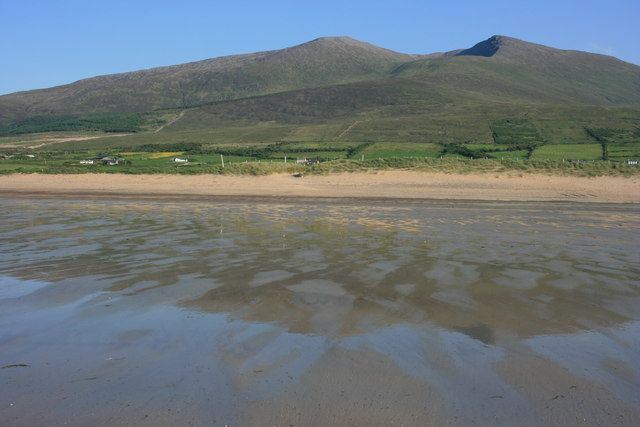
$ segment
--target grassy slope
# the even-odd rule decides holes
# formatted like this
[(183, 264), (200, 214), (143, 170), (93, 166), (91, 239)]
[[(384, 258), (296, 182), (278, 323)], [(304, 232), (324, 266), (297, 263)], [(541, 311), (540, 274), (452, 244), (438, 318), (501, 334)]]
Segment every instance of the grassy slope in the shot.
[(0, 97), (0, 122), (41, 114), (80, 114), (142, 112), (165, 108), (181, 108), (211, 102), (312, 87), (377, 78), (386, 74), (398, 63), (411, 60), (415, 57), (394, 52), (345, 37), (318, 39), (304, 44), (281, 50), (218, 58), (175, 66), (97, 77), (54, 88), (11, 94)]
[[(281, 141), (336, 142), (425, 142), (446, 144), (451, 143), (494, 143), (494, 130), (502, 135), (529, 138), (528, 134), (518, 134), (518, 126), (496, 126), (497, 122), (508, 120), (515, 122), (524, 119), (535, 129), (538, 140), (550, 144), (573, 143), (595, 143), (594, 139), (585, 132), (585, 128), (606, 128), (631, 130), (640, 125), (640, 111), (634, 109), (572, 105), (563, 106), (540, 104), (529, 105), (481, 102), (471, 99), (433, 103), (433, 98), (425, 100), (409, 100), (399, 95), (400, 91), (393, 91), (400, 85), (382, 90), (371, 85), (364, 90), (368, 97), (341, 103), (346, 98), (338, 98), (339, 103), (331, 103), (331, 93), (321, 91), (315, 94), (277, 94), (277, 101), (270, 97), (232, 102), (190, 110), (181, 119), (157, 133), (140, 133), (122, 137), (112, 137), (77, 143), (57, 144), (60, 149), (115, 147), (126, 147), (152, 143), (156, 144), (186, 142), (213, 144), (240, 144), (271, 143)], [(368, 99), (381, 98), (388, 96), (383, 107)], [(331, 119), (322, 118), (322, 109), (330, 110)], [(296, 98), (295, 103), (288, 103), (284, 99), (289, 96)], [(632, 144), (640, 138), (630, 137), (627, 141)]]
[[(398, 54), (348, 39), (319, 40), (281, 51), (206, 61), (127, 75), (145, 86), (140, 92), (120, 81), (124, 76), (110, 76), (118, 87), (134, 91), (138, 102), (147, 102), (145, 92), (154, 88), (180, 105), (208, 101), (206, 105), (155, 112), (141, 127), (153, 128), (162, 116), (179, 119), (157, 133), (147, 132), (46, 146), (47, 150), (130, 148), (147, 144), (196, 143), (214, 145), (248, 145), (292, 141), (327, 144), (375, 142), (389, 144), (376, 149), (385, 157), (413, 152), (423, 155), (423, 148), (400, 150), (394, 143), (462, 144), (478, 157), (512, 158), (541, 157), (547, 150), (555, 157), (566, 157), (557, 150), (537, 148), (538, 145), (577, 144), (603, 144), (586, 129), (607, 129), (606, 143), (612, 160), (619, 160), (639, 154), (640, 138), (640, 68), (609, 57), (554, 49), (506, 38), (492, 38), (461, 54), (419, 58)], [(106, 101), (99, 108), (110, 105), (111, 95), (103, 97), (103, 87), (88, 98), (83, 95), (69, 104), (91, 109), (94, 101)], [(186, 102), (158, 81), (179, 82), (183, 77), (193, 85)], [(0, 96), (0, 105), (11, 105), (15, 98)], [(469, 155), (468, 150), (452, 150), (447, 155)], [(496, 144), (503, 145), (498, 149), (480, 148), (479, 144)], [(71, 93), (75, 96), (83, 92), (78, 85)], [(566, 148), (569, 156), (581, 150)], [(165, 105), (163, 100), (148, 105)], [(90, 86), (102, 82), (98, 77)], [(129, 102), (125, 96), (117, 102)], [(69, 100), (64, 95), (56, 101)]]
[(419, 60), (400, 65), (395, 71), (395, 75), (406, 76), (410, 75), (446, 86), (455, 87), (465, 91), (507, 98), (513, 101), (526, 102), (537, 101), (547, 103), (576, 103), (605, 106), (640, 105), (640, 67), (606, 56), (581, 52), (560, 50), (504, 37), (495, 37), (479, 44), (494, 42), (496, 50), (489, 56), (465, 56), (464, 51), (456, 56)]

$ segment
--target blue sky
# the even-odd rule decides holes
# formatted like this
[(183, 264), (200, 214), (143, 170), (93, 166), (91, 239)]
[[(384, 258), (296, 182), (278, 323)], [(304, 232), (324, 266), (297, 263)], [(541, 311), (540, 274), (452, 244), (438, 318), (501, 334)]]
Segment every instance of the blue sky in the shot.
[(0, 65), (0, 93), (59, 85), (92, 76), (174, 64), (224, 55), (280, 48), (302, 43), (320, 36), (347, 35), (401, 52), (422, 53), (468, 47), (495, 34), (507, 35), (556, 47), (586, 50), (613, 55), (640, 65), (640, 0), (580, 1), (417, 1), (405, 0), (385, 1), (367, 0), (279, 1), (127, 0), (94, 1), (90, 0), (0, 0), (0, 47), (3, 59)]

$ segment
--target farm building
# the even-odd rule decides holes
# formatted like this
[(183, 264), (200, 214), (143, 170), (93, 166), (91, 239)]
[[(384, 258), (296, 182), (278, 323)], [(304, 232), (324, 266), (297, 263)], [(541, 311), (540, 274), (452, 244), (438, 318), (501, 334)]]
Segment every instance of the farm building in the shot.
[(114, 157), (103, 157), (103, 158), (99, 160), (105, 165), (112, 166), (118, 165), (119, 164), (125, 160), (124, 158)]
[(92, 165), (94, 164), (94, 160), (80, 160), (80, 162), (78, 163), (85, 165)]
[(296, 164), (300, 164), (309, 166), (310, 165), (320, 164), (319, 163), (321, 162), (317, 159), (297, 158), (296, 160)]
[(187, 163), (188, 161), (188, 159), (185, 159), (176, 157), (175, 159), (174, 157), (172, 161), (176, 163)]

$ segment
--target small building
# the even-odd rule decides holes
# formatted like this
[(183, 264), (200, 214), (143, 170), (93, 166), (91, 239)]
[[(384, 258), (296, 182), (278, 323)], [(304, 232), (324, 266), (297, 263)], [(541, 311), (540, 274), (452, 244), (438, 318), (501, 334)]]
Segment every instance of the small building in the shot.
[(106, 157), (103, 158), (99, 160), (105, 165), (111, 166), (115, 166), (119, 164), (125, 160), (124, 158)]
[(175, 159), (174, 157), (172, 161), (175, 163), (188, 163), (188, 159), (185, 159), (176, 157)]
[(85, 165), (92, 165), (94, 164), (94, 160), (80, 160), (80, 162), (78, 163)]
[(640, 161), (636, 159), (629, 159), (628, 161), (627, 159), (627, 164), (630, 165), (637, 165), (635, 166), (639, 165)]
[(26, 157), (29, 158), (35, 158), (36, 156), (32, 154), (27, 154)]
[(296, 164), (299, 164), (307, 166), (318, 164), (321, 162), (317, 159), (297, 158), (296, 160)]

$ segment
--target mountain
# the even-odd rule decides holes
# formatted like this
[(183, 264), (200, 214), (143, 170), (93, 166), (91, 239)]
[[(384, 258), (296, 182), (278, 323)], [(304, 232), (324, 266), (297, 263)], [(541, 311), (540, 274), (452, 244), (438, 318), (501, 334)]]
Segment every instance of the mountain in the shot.
[(395, 74), (402, 76), (417, 76), (476, 93), (496, 94), (511, 99), (518, 97), (525, 101), (561, 102), (605, 106), (640, 105), (640, 67), (608, 56), (584, 52), (556, 49), (503, 36), (494, 36), (469, 48), (450, 55), (407, 63)]
[(395, 64), (412, 60), (415, 56), (397, 53), (346, 37), (330, 37), (318, 39), (286, 49), (217, 58), (185, 64), (91, 78), (52, 88), (16, 93), (0, 97), (0, 115), (22, 118), (38, 113), (57, 114), (80, 114), (114, 112), (141, 112), (167, 108), (184, 108), (216, 101), (227, 100), (312, 87), (370, 79), (382, 76), (389, 72)]
[[(193, 130), (204, 131), (222, 140), (230, 135), (252, 135), (234, 141), (274, 141), (299, 138), (314, 140), (377, 140), (455, 142), (465, 141), (490, 142), (494, 121), (523, 116), (544, 140), (586, 138), (584, 129), (615, 126), (632, 129), (640, 126), (640, 67), (605, 55), (557, 49), (503, 36), (493, 36), (469, 48), (425, 55), (412, 55), (395, 52), (346, 37), (321, 38), (286, 49), (217, 58), (186, 64), (92, 78), (57, 87), (0, 96), (0, 132), (7, 134), (47, 130), (138, 130), (155, 127), (154, 121), (170, 121), (153, 138), (158, 141), (194, 138)], [(107, 119), (94, 117), (109, 114)]]

